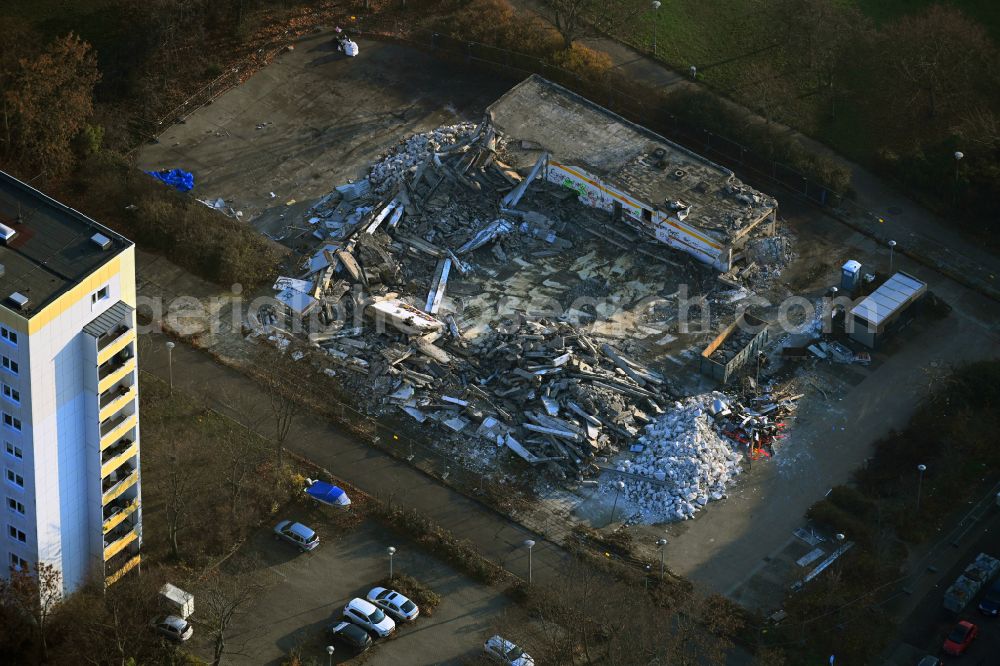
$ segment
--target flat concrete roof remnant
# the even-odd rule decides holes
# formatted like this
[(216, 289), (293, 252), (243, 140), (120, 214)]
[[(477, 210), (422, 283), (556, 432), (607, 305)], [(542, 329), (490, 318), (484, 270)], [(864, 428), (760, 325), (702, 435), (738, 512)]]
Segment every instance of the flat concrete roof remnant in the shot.
[[(4, 266), (0, 279), (0, 305), (27, 319), (133, 243), (79, 212), (62, 204), (14, 177), (0, 170), (0, 222), (17, 233), (0, 247), (0, 265)], [(17, 308), (6, 300), (16, 291), (29, 299), (26, 309)], [(92, 238), (98, 233), (110, 241), (105, 249)]]
[(898, 311), (907, 306), (926, 291), (927, 284), (904, 272), (897, 272), (861, 302), (852, 308), (851, 314), (856, 317), (861, 318), (873, 325), (878, 326)]
[(487, 109), (498, 130), (508, 138), (507, 158), (515, 168), (528, 168), (535, 162), (540, 151), (548, 151), (557, 162), (580, 167), (664, 212), (672, 212), (670, 202), (677, 201), (691, 205), (684, 222), (705, 230), (720, 240), (726, 240), (742, 228), (770, 214), (778, 206), (775, 200), (743, 183), (729, 170), (550, 81), (533, 75), (506, 93)]

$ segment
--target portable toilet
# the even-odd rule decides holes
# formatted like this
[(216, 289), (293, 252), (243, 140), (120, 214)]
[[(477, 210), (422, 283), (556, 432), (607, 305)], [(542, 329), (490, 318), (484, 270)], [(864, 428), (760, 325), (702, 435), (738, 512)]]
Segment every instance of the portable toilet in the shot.
[(861, 263), (855, 260), (849, 260), (842, 266), (842, 277), (840, 290), (849, 294), (853, 294), (859, 285), (861, 280), (862, 272), (862, 267)]

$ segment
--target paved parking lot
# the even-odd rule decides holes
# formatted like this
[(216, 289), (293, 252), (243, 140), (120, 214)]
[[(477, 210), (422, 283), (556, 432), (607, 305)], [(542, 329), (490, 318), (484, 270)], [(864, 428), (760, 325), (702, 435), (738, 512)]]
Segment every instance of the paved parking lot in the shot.
[[(390, 532), (369, 521), (341, 535), (315, 518), (331, 508), (293, 517), (307, 523), (321, 535), (321, 546), (309, 553), (300, 553), (287, 543), (274, 541), (269, 530), (261, 528), (241, 552), (260, 556), (262, 567), (253, 575), (267, 587), (233, 622), (227, 635), (226, 664), (279, 664), (295, 649), (307, 664), (311, 658), (326, 664), (326, 627), (341, 616), (342, 607), (354, 596), (364, 597), (373, 582), (388, 575), (387, 545), (397, 546), (394, 562), (395, 570), (415, 577), (437, 592), (443, 600), (432, 616), (421, 615), (413, 624), (400, 627), (394, 637), (376, 642), (369, 652), (353, 660), (339, 647), (334, 663), (397, 664), (458, 664), (478, 654), (486, 634), (493, 629), (497, 615), (516, 615), (521, 611), (498, 591), (475, 582), (394, 537)], [(192, 646), (200, 657), (210, 659), (211, 649), (206, 634), (197, 630)]]

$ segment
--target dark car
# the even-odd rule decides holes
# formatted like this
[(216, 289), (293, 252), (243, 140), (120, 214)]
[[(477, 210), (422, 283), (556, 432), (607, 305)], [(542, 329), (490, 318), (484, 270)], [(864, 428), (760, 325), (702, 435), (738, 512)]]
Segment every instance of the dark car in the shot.
[(953, 656), (959, 656), (965, 653), (972, 642), (978, 634), (978, 627), (972, 623), (964, 620), (959, 622), (951, 631), (948, 635), (944, 643), (943, 648), (944, 652)]
[(978, 606), (978, 610), (985, 615), (996, 616), (1000, 613), (1000, 582), (996, 582), (989, 588), (981, 600)]
[(359, 653), (364, 651), (371, 647), (373, 641), (369, 633), (362, 628), (350, 622), (343, 621), (328, 627), (329, 633), (334, 640), (351, 649)]

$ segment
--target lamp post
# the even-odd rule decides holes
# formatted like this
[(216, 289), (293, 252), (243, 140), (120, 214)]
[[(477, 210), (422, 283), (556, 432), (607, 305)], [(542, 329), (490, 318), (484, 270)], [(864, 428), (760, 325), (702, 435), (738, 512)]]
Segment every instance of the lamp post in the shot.
[(328, 666), (332, 666), (332, 660), (335, 649), (333, 645), (326, 646), (326, 650), (328, 657)]
[(393, 575), (393, 557), (396, 552), (396, 548), (392, 546), (387, 547), (387, 552), (389, 556), (389, 578), (392, 579)]
[(169, 394), (172, 395), (173, 382), (172, 379), (172, 351), (176, 344), (172, 341), (167, 341), (165, 345), (168, 353), (168, 382)]
[(923, 475), (926, 470), (926, 465), (922, 464), (917, 464), (918, 478), (918, 486), (917, 491), (916, 510), (919, 514), (920, 506), (921, 495), (922, 485), (922, 479)]
[[(835, 536), (838, 546), (837, 550), (840, 551), (844, 543), (845, 539), (845, 534), (841, 533), (837, 533)], [(841, 570), (841, 558), (843, 555), (842, 551), (837, 559), (837, 568), (838, 578)]]
[(644, 567), (644, 587), (645, 591), (648, 591), (649, 578), (649, 574), (651, 570), (651, 565), (647, 564)]
[(888, 240), (888, 246), (890, 249), (890, 264), (889, 269), (890, 275), (893, 270), (893, 266), (894, 248), (896, 245), (896, 241), (892, 240)]
[(533, 575), (532, 568), (532, 550), (535, 545), (535, 541), (528, 539), (523, 542), (523, 545), (527, 547), (528, 551), (528, 581), (529, 585), (532, 584)]
[(616, 512), (617, 505), (621, 491), (625, 488), (624, 481), (619, 480), (615, 484), (616, 494), (611, 514), (610, 523), (614, 523)]
[(957, 203), (957, 198), (959, 186), (960, 166), (960, 162), (964, 157), (964, 153), (960, 151), (956, 151), (952, 154), (955, 160), (955, 181), (953, 197), (953, 205)]
[(661, 554), (660, 578), (662, 579), (664, 575), (665, 565), (665, 547), (668, 541), (664, 538), (660, 538), (656, 542)]
[(653, 21), (652, 44), (653, 55), (657, 56), (657, 28), (658, 10), (662, 3), (658, 0), (654, 0), (651, 4), (653, 11)]

